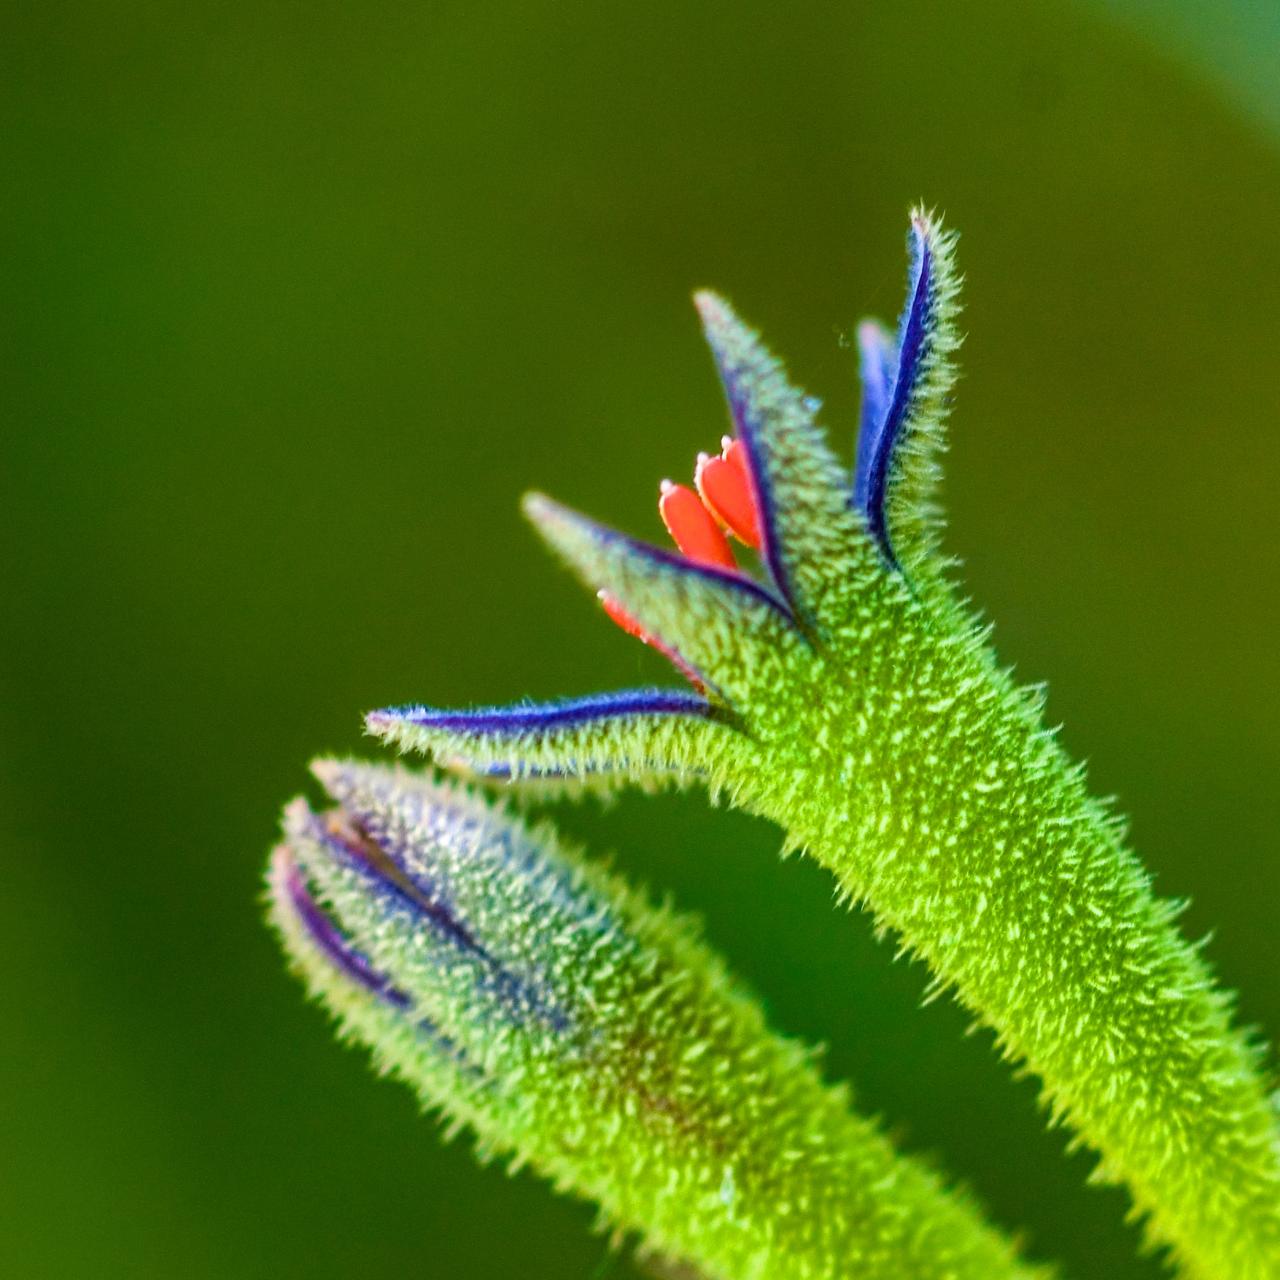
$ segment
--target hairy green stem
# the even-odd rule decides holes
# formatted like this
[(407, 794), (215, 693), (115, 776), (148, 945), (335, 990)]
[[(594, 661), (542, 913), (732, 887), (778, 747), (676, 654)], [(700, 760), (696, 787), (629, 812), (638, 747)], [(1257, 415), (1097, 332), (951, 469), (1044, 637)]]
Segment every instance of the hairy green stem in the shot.
[[(900, 660), (916, 672), (913, 685), (898, 679), (893, 716), (872, 717), (861, 695), (828, 701), (822, 727), (795, 746), (795, 768), (751, 806), (781, 822), (792, 841), (834, 872), (848, 898), (863, 902), (928, 961), (939, 984), (953, 984), (960, 1000), (996, 1030), (1006, 1055), (1025, 1062), (1044, 1082), (1047, 1103), (1103, 1153), (1099, 1178), (1127, 1182), (1157, 1241), (1171, 1242), (1188, 1273), (1201, 1277), (1262, 1280), (1280, 1275), (1280, 1171), (1274, 1113), (1259, 1076), (1256, 1052), (1230, 1024), (1230, 998), (1215, 987), (1204, 960), (1173, 926), (1177, 906), (1152, 897), (1147, 875), (1123, 842), (1119, 825), (1085, 791), (1081, 774), (1040, 726), (1034, 700), (1017, 691), (979, 646), (945, 646), (934, 663), (920, 661), (938, 639), (919, 634), (904, 640)], [(849, 677), (823, 681), (824, 690), (852, 686)], [(974, 687), (996, 695), (975, 700)]]

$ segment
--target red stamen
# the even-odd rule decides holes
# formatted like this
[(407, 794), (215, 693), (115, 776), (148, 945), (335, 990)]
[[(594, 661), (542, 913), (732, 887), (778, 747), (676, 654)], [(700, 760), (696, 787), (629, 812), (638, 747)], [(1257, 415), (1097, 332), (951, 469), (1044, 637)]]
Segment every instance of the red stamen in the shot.
[(723, 454), (718, 458), (700, 454), (695, 475), (695, 483), (703, 501), (714, 516), (736, 537), (746, 545), (758, 549), (761, 543), (759, 519), (755, 504), (745, 449), (739, 440), (725, 437)]
[(706, 693), (705, 686), (697, 672), (682, 659), (678, 653), (647, 633), (610, 593), (601, 589), (597, 594), (603, 609), (608, 617), (625, 632), (660, 653), (678, 669), (699, 693)]
[(686, 486), (662, 481), (659, 508), (661, 516), (672, 538), (682, 553), (693, 561), (731, 569), (736, 567), (736, 561), (728, 542), (716, 521), (694, 492)]

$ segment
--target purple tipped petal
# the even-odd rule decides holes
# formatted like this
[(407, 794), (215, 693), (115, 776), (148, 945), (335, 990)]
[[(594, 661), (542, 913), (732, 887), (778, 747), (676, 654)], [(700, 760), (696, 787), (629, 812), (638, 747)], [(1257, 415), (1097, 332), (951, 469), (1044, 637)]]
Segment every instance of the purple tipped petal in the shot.
[(892, 335), (877, 321), (864, 321), (857, 328), (857, 339), (860, 355), (860, 376), (862, 395), (854, 481), (854, 501), (861, 510), (866, 511), (871, 461), (888, 416), (897, 368), (897, 344)]
[(699, 749), (710, 736), (738, 727), (732, 712), (696, 694), (679, 690), (641, 689), (546, 703), (447, 711), (415, 706), (376, 711), (365, 717), (369, 732), (405, 750), (423, 753), (447, 770), (478, 779), (573, 791), (585, 783), (606, 790), (625, 783), (688, 782), (700, 771)]
[(609, 693), (523, 706), (487, 707), (465, 712), (438, 710), (420, 706), (389, 709), (370, 713), (368, 721), (372, 729), (398, 721), (421, 727), (500, 738), (580, 725), (611, 718), (644, 715), (688, 715), (713, 716), (713, 709), (706, 699), (685, 691), (650, 688)]
[(855, 489), (855, 496), (865, 515), (870, 530), (891, 563), (897, 563), (889, 538), (886, 521), (886, 495), (893, 454), (898, 444), (915, 389), (930, 328), (933, 286), (933, 261), (925, 229), (919, 220), (913, 220), (909, 241), (911, 260), (907, 303), (901, 318), (897, 340), (897, 367), (892, 392), (880, 429), (860, 437), (857, 473), (865, 476), (861, 497)]

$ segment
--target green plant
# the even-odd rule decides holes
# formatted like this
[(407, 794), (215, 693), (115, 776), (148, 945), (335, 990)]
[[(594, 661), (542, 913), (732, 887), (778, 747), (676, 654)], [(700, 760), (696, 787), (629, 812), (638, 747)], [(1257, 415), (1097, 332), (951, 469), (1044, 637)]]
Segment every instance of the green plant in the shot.
[[(723, 300), (701, 293), (696, 300), (726, 391), (734, 433), (721, 458), (699, 461), (699, 495), (670, 486), (662, 510), (683, 555), (640, 543), (534, 494), (524, 509), (548, 542), (602, 599), (612, 618), (670, 656), (693, 691), (647, 689), (545, 705), (446, 712), (418, 706), (371, 713), (367, 725), (381, 739), (523, 793), (696, 782), (783, 827), (789, 844), (830, 868), (847, 900), (867, 905), (996, 1034), (1005, 1053), (1040, 1076), (1047, 1105), (1101, 1155), (1097, 1177), (1126, 1183), (1153, 1244), (1166, 1246), (1188, 1276), (1259, 1280), (1280, 1275), (1280, 1146), (1256, 1048), (1231, 1024), (1230, 1001), (1175, 925), (1176, 906), (1156, 898), (1115, 817), (1087, 793), (1083, 776), (1042, 723), (1040, 693), (1020, 688), (997, 660), (938, 549), (941, 522), (934, 502), (957, 344), (954, 239), (925, 212), (912, 215), (909, 295), (896, 335), (871, 322), (859, 328), (865, 398), (852, 477), (829, 450), (814, 421), (814, 407)], [(759, 549), (763, 580), (739, 570), (721, 525)]]

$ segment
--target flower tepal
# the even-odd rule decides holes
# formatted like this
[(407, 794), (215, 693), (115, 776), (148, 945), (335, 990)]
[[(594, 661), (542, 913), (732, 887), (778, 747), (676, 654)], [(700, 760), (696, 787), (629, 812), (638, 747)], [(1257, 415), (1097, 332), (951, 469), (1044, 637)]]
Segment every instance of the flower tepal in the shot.
[(560, 1188), (598, 1202), (611, 1226), (639, 1234), (647, 1251), (690, 1263), (708, 1280), (834, 1280), (853, 1273), (871, 1280), (1030, 1280), (1041, 1272), (1018, 1262), (1013, 1247), (923, 1166), (896, 1153), (875, 1124), (850, 1111), (844, 1090), (823, 1084), (807, 1051), (769, 1032), (758, 1004), (731, 979), (689, 925), (560, 846), (550, 831), (533, 832), (459, 786), (377, 766), (328, 762), (316, 767), (334, 806), (316, 813), (303, 801), (290, 806), (268, 878), (273, 921), (296, 966), (353, 1037), (371, 1046), (380, 1065), (402, 1076), (451, 1121), (474, 1131), (484, 1151), (529, 1163)]
[[(1182, 938), (1118, 827), (1042, 721), (1040, 695), (1017, 686), (949, 580), (935, 493), (954, 376), (958, 290), (954, 238), (920, 210), (910, 227), (908, 296), (895, 333), (871, 321), (858, 328), (864, 391), (854, 467), (841, 466), (815, 421), (816, 407), (725, 301), (706, 293), (695, 299), (728, 403), (730, 443), (742, 453), (736, 517), (759, 545), (758, 575), (725, 556), (685, 497), (669, 522), (683, 553), (637, 541), (535, 494), (524, 501), (527, 514), (556, 553), (633, 629), (675, 660), (694, 691), (587, 700), (584, 716), (559, 704), (512, 721), (499, 712), (449, 713), (417, 707), (372, 714), (368, 727), (388, 742), (505, 778), (595, 785), (700, 781), (784, 828), (789, 846), (807, 851), (831, 870), (848, 899), (864, 903), (932, 966), (936, 979), (996, 1030), (1003, 1049), (1042, 1077), (1047, 1103), (1101, 1154), (1099, 1177), (1127, 1183), (1155, 1243), (1167, 1245), (1189, 1276), (1261, 1280), (1280, 1275), (1280, 1147), (1255, 1051), (1238, 1029), (1198, 950)], [(710, 516), (733, 531), (704, 474), (698, 487)]]

